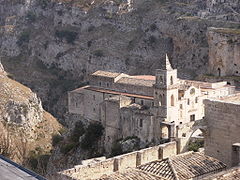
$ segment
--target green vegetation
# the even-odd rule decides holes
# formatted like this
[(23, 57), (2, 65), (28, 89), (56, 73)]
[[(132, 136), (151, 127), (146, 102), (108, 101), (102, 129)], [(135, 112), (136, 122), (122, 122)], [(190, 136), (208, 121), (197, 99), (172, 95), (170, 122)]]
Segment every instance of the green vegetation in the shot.
[(78, 145), (79, 144), (75, 143), (70, 142), (70, 143), (65, 144), (61, 146), (60, 151), (61, 153), (66, 154), (70, 151), (76, 148)]
[(97, 50), (96, 50), (92, 53), (96, 56), (99, 57), (103, 57), (104, 55), (104, 54), (103, 50), (99, 49)]
[(200, 148), (204, 147), (204, 141), (202, 140), (198, 140), (194, 142), (191, 142), (188, 147), (188, 150), (191, 151), (197, 152), (199, 149)]
[(40, 174), (45, 174), (46, 172), (48, 161), (49, 163), (50, 154), (46, 154), (42, 151), (41, 147), (38, 147), (34, 150), (36, 151), (31, 151), (29, 154), (29, 158), (28, 158), (26, 163), (29, 168), (33, 170), (34, 171), (35, 171)]
[(152, 44), (156, 43), (157, 42), (157, 38), (156, 37), (152, 35), (152, 36), (149, 37), (149, 43)]
[(111, 157), (123, 154), (123, 152), (121, 144), (119, 142), (115, 142), (112, 147), (111, 152), (111, 156), (110, 154)]
[(81, 142), (81, 146), (82, 148), (87, 150), (92, 148), (92, 147), (99, 139), (103, 134), (103, 130), (104, 130), (103, 126), (99, 123), (93, 123), (91, 124), (87, 127), (85, 135)]
[(240, 35), (240, 29), (236, 29), (226, 28), (217, 28), (215, 29), (211, 29), (214, 31), (219, 33), (232, 34), (236, 35)]
[(157, 27), (155, 23), (153, 24), (151, 24), (150, 27), (150, 31), (155, 32), (153, 31), (157, 30)]
[(76, 122), (75, 125), (74, 129), (70, 138), (72, 141), (77, 143), (79, 140), (79, 139), (85, 132), (84, 126), (82, 122), (80, 121), (78, 122)]
[(52, 140), (52, 145), (55, 146), (61, 142), (62, 142), (64, 138), (63, 137), (63, 136), (56, 134), (57, 135), (53, 135)]
[(36, 14), (34, 13), (35, 12), (29, 11), (26, 16), (26, 20), (31, 23), (32, 23), (36, 21)]
[(23, 45), (24, 43), (28, 43), (30, 39), (30, 32), (29, 31), (25, 31), (20, 34), (16, 43), (19, 47)]
[[(128, 153), (134, 150), (136, 150), (140, 149), (140, 139), (136, 136), (129, 136), (123, 139), (119, 139), (114, 143), (113, 144), (111, 151), (111, 155), (110, 155), (111, 157), (119, 155), (126, 153)], [(122, 144), (127, 141), (129, 140), (135, 140), (135, 143), (133, 147), (132, 148), (134, 149), (129, 149), (128, 151), (124, 151), (122, 148)]]
[(58, 30), (55, 32), (55, 36), (61, 40), (65, 39), (67, 42), (67, 43), (72, 44), (74, 44), (75, 39), (76, 40), (78, 33), (73, 31), (65, 30)]
[(50, 0), (38, 0), (37, 2), (39, 6), (43, 9), (45, 9), (50, 2)]

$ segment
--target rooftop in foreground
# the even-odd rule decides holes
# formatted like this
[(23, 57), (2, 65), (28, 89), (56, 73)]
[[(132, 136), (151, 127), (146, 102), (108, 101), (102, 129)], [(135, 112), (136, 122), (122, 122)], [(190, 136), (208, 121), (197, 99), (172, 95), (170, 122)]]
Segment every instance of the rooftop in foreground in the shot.
[(46, 180), (46, 179), (39, 175), (29, 170), (6, 158), (0, 155), (0, 179), (3, 180)]

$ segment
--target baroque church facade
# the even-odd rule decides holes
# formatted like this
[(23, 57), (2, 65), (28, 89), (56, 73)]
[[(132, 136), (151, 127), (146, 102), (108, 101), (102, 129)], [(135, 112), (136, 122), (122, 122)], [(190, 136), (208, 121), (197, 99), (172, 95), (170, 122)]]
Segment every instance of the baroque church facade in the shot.
[(119, 139), (131, 136), (138, 136), (142, 142), (147, 143), (153, 142), (156, 144), (166, 139), (171, 140), (178, 138), (189, 139), (191, 135), (187, 135), (182, 131), (178, 133), (178, 128), (204, 118), (204, 108), (203, 99), (222, 97), (235, 93), (235, 87), (229, 85), (225, 82), (210, 83), (206, 82), (179, 79), (177, 76), (177, 69), (173, 69), (170, 63), (168, 55), (162, 65), (161, 69), (157, 69), (155, 76), (147, 75), (139, 75), (133, 76), (122, 73), (118, 73), (103, 71), (97, 71), (90, 76), (88, 85), (69, 92), (68, 97), (68, 105), (69, 113), (77, 115), (87, 120), (101, 122), (105, 129), (104, 144), (107, 151), (110, 151), (112, 143)]

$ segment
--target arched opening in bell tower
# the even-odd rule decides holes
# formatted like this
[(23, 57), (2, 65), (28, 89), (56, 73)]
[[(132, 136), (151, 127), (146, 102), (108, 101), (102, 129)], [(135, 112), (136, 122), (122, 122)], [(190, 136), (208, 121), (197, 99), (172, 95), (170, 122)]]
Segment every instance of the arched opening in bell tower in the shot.
[(174, 95), (171, 95), (171, 106), (174, 106)]

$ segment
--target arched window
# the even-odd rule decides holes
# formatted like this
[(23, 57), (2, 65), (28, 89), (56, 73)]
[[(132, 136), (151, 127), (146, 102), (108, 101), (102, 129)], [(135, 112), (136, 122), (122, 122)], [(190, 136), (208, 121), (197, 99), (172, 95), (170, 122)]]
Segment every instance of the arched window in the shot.
[(171, 98), (171, 106), (174, 106), (174, 95), (172, 95)]
[(163, 99), (161, 93), (159, 96), (159, 106), (162, 106), (162, 103)]
[(218, 75), (220, 78), (221, 74), (221, 69), (220, 68), (216, 69), (218, 70)]
[(173, 77), (171, 75), (170, 80), (170, 84), (173, 85)]

